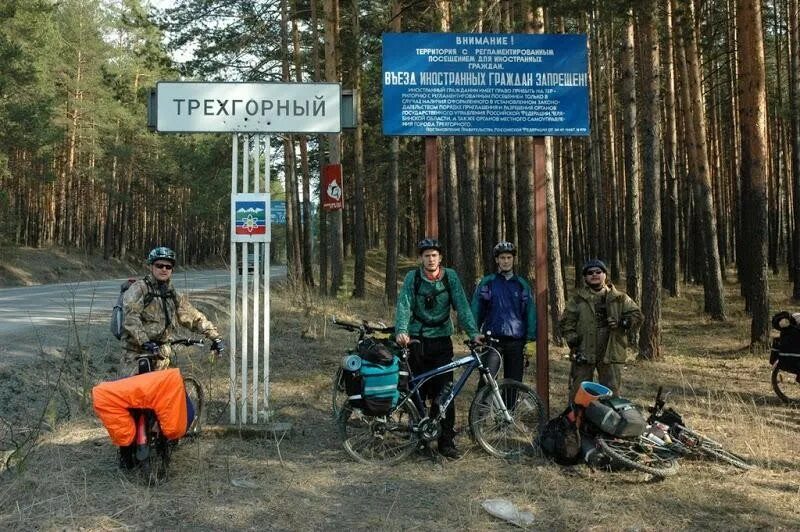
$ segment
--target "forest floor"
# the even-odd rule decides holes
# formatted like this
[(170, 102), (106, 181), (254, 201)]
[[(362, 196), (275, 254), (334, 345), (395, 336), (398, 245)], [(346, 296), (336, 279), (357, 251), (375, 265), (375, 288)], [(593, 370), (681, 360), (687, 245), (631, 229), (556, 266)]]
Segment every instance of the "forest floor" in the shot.
[[(0, 376), (1, 391), (27, 399), (27, 408), (12, 408), (0, 400), (0, 453), (21, 449), (0, 481), (0, 528), (5, 530), (102, 529), (295, 530), (299, 529), (478, 530), (513, 528), (485, 513), (479, 504), (486, 499), (505, 498), (534, 515), (535, 530), (667, 530), (797, 529), (800, 522), (800, 445), (800, 409), (783, 405), (771, 391), (767, 353), (750, 354), (747, 348), (749, 324), (736, 285), (727, 285), (729, 320), (721, 324), (702, 317), (702, 288), (685, 286), (679, 298), (664, 298), (663, 361), (629, 363), (624, 371), (624, 395), (644, 406), (651, 403), (659, 384), (671, 389), (670, 403), (693, 427), (751, 459), (759, 467), (746, 473), (714, 462), (682, 461), (678, 475), (659, 482), (639, 473), (594, 471), (585, 466), (563, 467), (534, 456), (512, 463), (491, 458), (470, 441), (465, 428), (467, 407), (474, 386), (459, 397), (459, 446), (466, 454), (458, 461), (442, 462), (416, 455), (389, 469), (357, 464), (343, 451), (330, 415), (331, 378), (344, 353), (353, 343), (353, 335), (329, 326), (332, 314), (391, 321), (391, 313), (382, 301), (382, 264), (372, 256), (369, 266), (368, 300), (309, 298), (281, 283), (272, 290), (271, 353), (271, 404), (276, 420), (292, 422), (289, 435), (252, 440), (206, 435), (178, 446), (171, 466), (172, 478), (163, 486), (149, 488), (116, 468), (116, 455), (105, 431), (83, 399), (88, 387), (114, 374), (118, 352), (107, 343), (106, 316), (78, 325), (85, 334), (81, 352), (66, 347), (61, 357), (45, 357)], [(225, 360), (211, 366), (204, 353), (191, 353), (182, 360), (207, 383), (212, 402), (209, 423), (226, 417), (228, 370)], [(551, 415), (564, 408), (568, 365), (563, 348), (551, 347)], [(197, 304), (226, 330), (228, 292), (217, 291), (196, 297)], [(791, 309), (789, 284), (778, 278), (771, 280), (772, 311)], [(531, 384), (536, 380), (531, 367), (524, 378)]]

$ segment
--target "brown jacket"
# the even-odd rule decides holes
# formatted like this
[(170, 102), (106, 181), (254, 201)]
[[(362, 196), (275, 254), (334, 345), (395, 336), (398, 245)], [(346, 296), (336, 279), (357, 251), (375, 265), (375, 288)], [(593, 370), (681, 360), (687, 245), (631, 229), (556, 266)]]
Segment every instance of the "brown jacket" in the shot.
[[(584, 286), (569, 301), (560, 322), (562, 333), (568, 344), (583, 353), (589, 363), (624, 363), (626, 358), (626, 350), (628, 343), (628, 331), (620, 327), (608, 330), (608, 340), (606, 345), (602, 346), (595, 313), (595, 307), (590, 303), (593, 299), (591, 289)], [(628, 323), (628, 330), (636, 330), (642, 322), (643, 316), (635, 302), (623, 292), (619, 291), (611, 284), (607, 282), (608, 290), (606, 297), (607, 317), (615, 319), (620, 324), (624, 318)]]

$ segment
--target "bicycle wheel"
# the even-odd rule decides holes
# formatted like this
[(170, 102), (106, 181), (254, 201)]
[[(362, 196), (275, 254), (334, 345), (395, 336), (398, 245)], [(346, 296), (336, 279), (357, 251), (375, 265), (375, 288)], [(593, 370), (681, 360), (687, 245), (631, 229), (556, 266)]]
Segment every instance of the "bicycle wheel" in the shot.
[(496, 384), (512, 420), (506, 420), (493, 394), (491, 387), (486, 385), (477, 393), (471, 405), (468, 419), (473, 439), (489, 454), (499, 458), (507, 459), (536, 452), (536, 442), (546, 422), (546, 417), (542, 401), (533, 389), (522, 383), (509, 379), (502, 379)]
[(205, 396), (203, 388), (199, 380), (191, 375), (184, 375), (184, 383), (188, 397), (194, 408), (194, 417), (190, 422), (185, 436), (195, 436), (199, 434), (201, 430), (203, 422), (204, 406)]
[(780, 399), (786, 403), (791, 404), (800, 404), (800, 376), (775, 367), (772, 372), (771, 379), (773, 390)]
[(348, 454), (360, 463), (369, 464), (391, 465), (400, 461), (416, 450), (419, 438), (416, 427), (419, 421), (419, 415), (416, 408), (411, 401), (406, 401), (401, 398), (401, 403), (387, 416), (368, 416), (360, 409), (352, 407), (347, 403), (341, 408), (338, 419), (338, 425), (344, 448)]
[(690, 429), (682, 426), (678, 426), (684, 440), (694, 443), (693, 448), (700, 454), (705, 457), (724, 462), (743, 470), (750, 470), (756, 468), (743, 457), (727, 450), (719, 443)]
[(675, 454), (664, 448), (659, 448), (654, 444), (640, 440), (608, 439), (598, 436), (596, 441), (602, 452), (606, 455), (615, 463), (663, 478), (676, 474), (678, 470), (678, 465)]
[(332, 415), (334, 419), (337, 419), (342, 409), (345, 405), (348, 399), (348, 395), (345, 387), (344, 376), (344, 372), (343, 368), (339, 367), (334, 375), (332, 383)]

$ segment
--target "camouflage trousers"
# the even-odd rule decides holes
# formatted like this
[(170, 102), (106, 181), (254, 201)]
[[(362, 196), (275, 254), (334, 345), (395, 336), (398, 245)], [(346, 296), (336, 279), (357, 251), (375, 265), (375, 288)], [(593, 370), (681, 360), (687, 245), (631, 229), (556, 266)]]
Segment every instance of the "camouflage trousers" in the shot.
[(611, 389), (615, 396), (618, 395), (621, 385), (621, 376), (622, 364), (615, 363), (607, 364), (600, 362), (593, 364), (589, 363), (579, 364), (572, 362), (570, 376), (570, 385), (568, 401), (571, 402), (574, 398), (582, 381), (593, 381), (595, 369), (597, 370), (598, 379), (597, 382)]

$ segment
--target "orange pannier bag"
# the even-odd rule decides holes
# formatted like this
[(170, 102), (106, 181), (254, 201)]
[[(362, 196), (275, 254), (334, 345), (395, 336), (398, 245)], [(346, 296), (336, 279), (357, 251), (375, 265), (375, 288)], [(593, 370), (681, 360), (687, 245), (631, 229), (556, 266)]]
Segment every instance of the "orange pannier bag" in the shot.
[(187, 427), (187, 406), (186, 393), (180, 369), (171, 368), (98, 384), (92, 389), (93, 405), (95, 412), (106, 428), (113, 443), (118, 446), (128, 446), (135, 440), (135, 425), (129, 409), (150, 409), (154, 411), (164, 435), (169, 439), (178, 439), (185, 434)]

